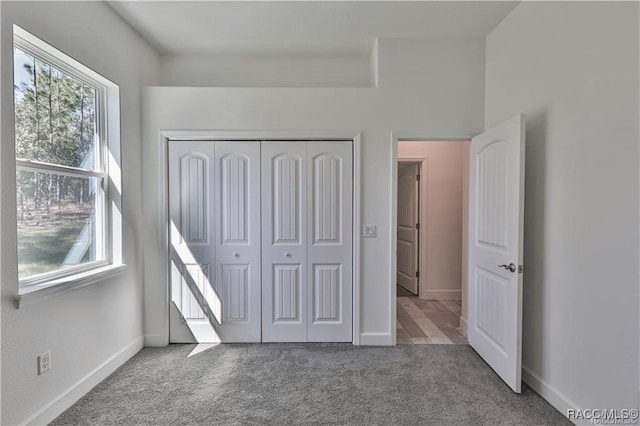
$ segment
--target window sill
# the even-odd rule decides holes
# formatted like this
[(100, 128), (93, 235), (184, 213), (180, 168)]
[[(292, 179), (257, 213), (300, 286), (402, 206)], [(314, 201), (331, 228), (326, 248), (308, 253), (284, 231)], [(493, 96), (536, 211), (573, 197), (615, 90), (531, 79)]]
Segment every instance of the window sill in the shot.
[(18, 309), (24, 306), (35, 302), (44, 300), (97, 283), (120, 273), (127, 267), (124, 263), (119, 265), (110, 265), (58, 279), (48, 281), (44, 283), (32, 285), (21, 289), (19, 293), (15, 296), (16, 306)]

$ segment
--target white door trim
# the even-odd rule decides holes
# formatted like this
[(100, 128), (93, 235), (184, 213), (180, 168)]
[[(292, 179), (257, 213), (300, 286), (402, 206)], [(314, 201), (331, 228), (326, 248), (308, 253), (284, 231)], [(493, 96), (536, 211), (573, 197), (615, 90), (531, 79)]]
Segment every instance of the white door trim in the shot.
[[(159, 148), (158, 163), (164, 165), (159, 168), (158, 185), (158, 198), (162, 207), (158, 210), (159, 222), (163, 226), (159, 229), (162, 252), (166, 255), (159, 261), (164, 272), (163, 295), (163, 304), (162, 333), (159, 340), (169, 342), (169, 313), (171, 300), (169, 288), (170, 284), (169, 239), (168, 148), (169, 141), (192, 140), (259, 141), (266, 140), (337, 141), (353, 141), (353, 255), (352, 259), (353, 271), (353, 345), (360, 345), (360, 246), (361, 242), (359, 232), (361, 221), (361, 134), (357, 132), (278, 131), (206, 131), (181, 130), (177, 131), (159, 131)], [(395, 330), (395, 312), (393, 318)]]
[[(389, 256), (390, 260), (389, 271), (389, 316), (388, 320), (391, 337), (391, 344), (395, 346), (397, 342), (396, 329), (396, 320), (397, 316), (396, 301), (396, 275), (397, 263), (396, 259), (397, 243), (396, 239), (397, 219), (397, 206), (395, 202), (390, 202), (390, 212), (391, 222), (389, 230), (390, 248)], [(478, 134), (451, 135), (446, 137), (434, 138), (432, 135), (427, 137), (418, 135), (392, 132), (390, 139), (390, 146), (391, 168), (390, 173), (391, 177), (390, 182), (390, 200), (397, 200), (397, 174), (398, 152), (398, 141), (442, 141), (459, 142), (463, 141), (468, 142)], [(468, 283), (463, 283), (464, 287)]]

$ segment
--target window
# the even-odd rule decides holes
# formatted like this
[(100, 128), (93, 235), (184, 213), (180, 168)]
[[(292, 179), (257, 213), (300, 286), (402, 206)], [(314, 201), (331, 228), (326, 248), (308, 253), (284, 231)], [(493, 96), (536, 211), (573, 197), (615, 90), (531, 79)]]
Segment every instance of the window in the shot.
[(16, 175), (16, 208), (18, 255), (18, 274), (21, 290), (44, 284), (56, 284), (67, 282), (80, 274), (103, 271), (105, 267), (120, 263), (118, 230), (114, 226), (119, 212), (111, 205), (119, 203), (119, 135), (112, 130), (119, 130), (119, 113), (106, 114), (118, 107), (118, 87), (98, 74), (18, 27), (14, 25), (14, 96)]

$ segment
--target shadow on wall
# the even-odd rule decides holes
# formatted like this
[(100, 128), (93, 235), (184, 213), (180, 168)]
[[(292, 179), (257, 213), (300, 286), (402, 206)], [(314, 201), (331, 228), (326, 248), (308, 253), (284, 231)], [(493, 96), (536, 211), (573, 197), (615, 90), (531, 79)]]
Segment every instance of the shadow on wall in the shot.
[(544, 376), (545, 372), (544, 359), (543, 355), (546, 351), (542, 334), (545, 328), (542, 323), (546, 321), (540, 313), (538, 308), (544, 305), (546, 288), (545, 271), (546, 196), (547, 192), (546, 170), (547, 166), (547, 110), (540, 110), (526, 115), (526, 157), (525, 164), (524, 263), (526, 267), (526, 273), (523, 278), (523, 336), (528, 336), (523, 342), (523, 366), (529, 366)]

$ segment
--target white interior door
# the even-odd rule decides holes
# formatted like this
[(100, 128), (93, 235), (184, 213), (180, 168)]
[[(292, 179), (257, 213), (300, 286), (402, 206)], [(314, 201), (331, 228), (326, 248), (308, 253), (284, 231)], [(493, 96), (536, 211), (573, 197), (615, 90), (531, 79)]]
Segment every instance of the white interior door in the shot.
[(352, 341), (352, 144), (343, 142), (268, 142), (176, 141), (169, 144), (169, 190), (171, 269), (170, 339), (171, 343), (307, 341)]
[(417, 228), (418, 218), (418, 184), (419, 164), (414, 163), (398, 162), (397, 220), (397, 284), (414, 294), (418, 295), (418, 232)]
[(521, 388), (522, 273), (523, 249), (524, 165), (525, 150), (524, 115), (518, 115), (472, 139), (470, 150), (469, 213), (469, 239), (468, 264), (469, 282), (469, 316), (468, 335), (469, 343), (515, 392), (519, 393)]
[(169, 200), (171, 279), (170, 334), (171, 343), (219, 342), (220, 338), (213, 326), (221, 312), (221, 304), (210, 279), (215, 268), (214, 226), (210, 219), (214, 208), (213, 192), (215, 175), (213, 169), (215, 161), (214, 142), (169, 142)]
[(352, 144), (343, 142), (262, 142), (262, 236), (263, 342), (323, 341), (352, 341)]
[(214, 286), (221, 299), (221, 325), (218, 332), (223, 342), (259, 342), (261, 338), (261, 285), (260, 214), (260, 142), (228, 142), (216, 141), (215, 148), (216, 185), (214, 209), (215, 217), (216, 268)]
[(170, 337), (171, 343), (184, 343), (243, 342), (260, 341), (260, 211), (259, 172), (260, 142), (171, 141), (169, 145), (169, 190), (171, 281)]
[(308, 216), (307, 237), (308, 244), (307, 257), (308, 264), (307, 281), (309, 289), (308, 306), (308, 328), (307, 341), (322, 342), (352, 342), (352, 144), (343, 142), (307, 142), (307, 149), (307, 195)]
[(267, 342), (303, 342), (307, 340), (307, 237), (307, 202), (306, 198), (307, 166), (307, 144), (303, 142), (262, 142), (262, 298), (262, 341)]

